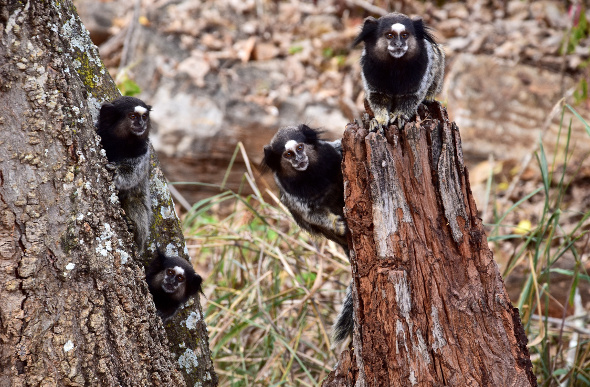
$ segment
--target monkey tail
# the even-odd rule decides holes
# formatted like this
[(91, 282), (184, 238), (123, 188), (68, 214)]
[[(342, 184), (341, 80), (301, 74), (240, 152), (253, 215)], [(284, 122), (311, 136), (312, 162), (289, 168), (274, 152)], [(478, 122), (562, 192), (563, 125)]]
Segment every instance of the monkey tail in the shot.
[(352, 283), (351, 281), (347, 288), (346, 295), (340, 312), (336, 322), (332, 329), (332, 337), (333, 341), (332, 348), (336, 347), (339, 344), (343, 341), (349, 336), (352, 336), (354, 324), (353, 317)]

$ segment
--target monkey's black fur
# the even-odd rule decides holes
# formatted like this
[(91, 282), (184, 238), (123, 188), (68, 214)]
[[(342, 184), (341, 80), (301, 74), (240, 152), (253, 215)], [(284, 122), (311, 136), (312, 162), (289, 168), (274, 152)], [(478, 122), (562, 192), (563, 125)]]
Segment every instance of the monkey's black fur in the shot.
[(121, 97), (109, 103), (102, 104), (99, 115), (97, 132), (101, 139), (103, 147), (110, 162), (117, 162), (124, 159), (139, 157), (145, 154), (148, 150), (149, 142), (148, 138), (149, 134), (149, 129), (138, 136), (131, 131), (120, 125), (122, 120), (126, 120), (129, 113), (134, 111), (135, 107), (140, 106), (144, 108), (149, 112), (151, 110), (151, 106), (145, 104), (142, 100), (132, 97)]
[(406, 15), (398, 13), (390, 13), (378, 19), (369, 16), (365, 21), (361, 31), (353, 43), (353, 47), (362, 42), (366, 43), (361, 59), (361, 65), (364, 85), (367, 99), (377, 122), (371, 125), (374, 130), (377, 123), (381, 126), (388, 126), (389, 122), (401, 125), (416, 114), (418, 106), (425, 100), (431, 101), (441, 89), (444, 72), (444, 52), (431, 35), (430, 30), (423, 22), (421, 18), (411, 19)]
[[(347, 240), (348, 229), (344, 219), (344, 187), (341, 167), (342, 157), (341, 141), (328, 142), (319, 138), (322, 132), (302, 124), (298, 126), (284, 127), (279, 130), (268, 145), (264, 147), (264, 158), (261, 164), (261, 171), (273, 170), (275, 181), (280, 190), (280, 200), (289, 210), (299, 226), (311, 233), (321, 235), (339, 244), (348, 255), (349, 251)], [(333, 330), (333, 337), (336, 342), (342, 341), (352, 333), (353, 318), (352, 298), (349, 287), (343, 306)]]
[(120, 97), (112, 102), (103, 104), (99, 114), (97, 134), (101, 137), (101, 142), (109, 162), (106, 168), (114, 170), (114, 183), (119, 192), (119, 197), (122, 206), (133, 225), (135, 241), (140, 251), (142, 251), (148, 238), (152, 215), (149, 187), (149, 174), (150, 158), (149, 133), (151, 128), (149, 114), (151, 107), (139, 99), (131, 97)]
[[(376, 91), (390, 95), (401, 96), (414, 93), (419, 85), (428, 64), (428, 58), (426, 49), (423, 44), (425, 40), (435, 44), (436, 43), (421, 20), (402, 19), (397, 21), (405, 25), (407, 29), (414, 32), (420, 47), (419, 54), (406, 60), (396, 60), (388, 58), (383, 60), (373, 55), (365, 55), (361, 61), (363, 72), (367, 81)], [(367, 22), (358, 36), (353, 43), (353, 47), (364, 40), (367, 53), (373, 52), (378, 38), (386, 32), (396, 20), (392, 17), (379, 19), (377, 23)]]
[(347, 288), (345, 298), (342, 305), (341, 310), (337, 318), (336, 322), (332, 328), (332, 334), (334, 345), (343, 341), (348, 337), (352, 335), (354, 326), (353, 313), (352, 285), (351, 282)]
[(201, 285), (203, 280), (194, 270), (191, 264), (187, 261), (179, 257), (173, 256), (167, 256), (158, 250), (157, 255), (150, 264), (146, 271), (146, 280), (150, 291), (153, 297), (156, 308), (163, 321), (173, 316), (177, 309), (192, 296), (202, 291)]
[[(281, 128), (276, 134), (269, 145), (264, 147), (264, 158), (261, 164), (262, 171), (272, 170), (281, 194), (281, 201), (290, 211), (298, 225), (312, 234), (319, 234), (339, 244), (348, 252), (348, 246), (346, 238), (347, 230), (343, 215), (344, 199), (343, 177), (341, 169), (342, 153), (340, 141), (330, 142), (325, 141), (320, 138), (321, 131), (303, 125)], [(295, 160), (287, 160), (285, 156), (287, 152), (286, 145), (290, 140), (302, 147), (308, 164), (305, 170), (297, 170), (294, 165)]]

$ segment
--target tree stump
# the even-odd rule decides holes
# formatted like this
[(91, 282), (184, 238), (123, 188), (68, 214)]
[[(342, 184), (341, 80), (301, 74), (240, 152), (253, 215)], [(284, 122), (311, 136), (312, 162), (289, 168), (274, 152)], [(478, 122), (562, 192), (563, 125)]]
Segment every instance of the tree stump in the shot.
[(449, 122), (446, 110), (437, 101), (420, 107), (417, 120), (406, 124), (402, 130), (392, 125), (382, 134), (369, 132), (358, 124), (348, 124), (343, 139), (343, 170), (345, 185), (345, 214), (350, 230), (351, 256), (355, 321), (352, 348), (343, 352), (336, 368), (322, 386), (410, 386), (421, 385), (476, 386), (520, 386), (537, 385), (526, 346), (527, 340), (516, 308), (512, 306), (497, 266), (492, 257), (470, 188), (467, 170), (463, 161), (459, 131), (455, 123)]

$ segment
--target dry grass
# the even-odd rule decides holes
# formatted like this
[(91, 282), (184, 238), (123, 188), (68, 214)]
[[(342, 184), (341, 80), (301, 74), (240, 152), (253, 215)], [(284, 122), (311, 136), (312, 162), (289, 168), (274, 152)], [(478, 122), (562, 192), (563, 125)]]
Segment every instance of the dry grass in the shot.
[[(315, 240), (298, 228), (286, 210), (270, 191), (260, 193), (253, 171), (249, 170), (242, 181), (255, 193), (247, 197), (221, 189), (219, 195), (197, 202), (184, 217), (185, 235), (199, 271), (206, 276), (206, 320), (210, 334), (210, 346), (221, 386), (295, 386), (318, 386), (336, 364), (337, 355), (330, 347), (330, 327), (337, 315), (350, 277), (349, 265), (342, 251), (329, 241)], [(503, 274), (508, 277), (519, 266), (526, 266), (518, 299), (513, 300), (520, 309), (523, 323), (529, 337), (529, 348), (539, 382), (543, 386), (577, 386), (590, 385), (590, 331), (588, 327), (588, 311), (580, 304), (580, 285), (590, 283), (588, 274), (590, 215), (589, 209), (572, 214), (564, 198), (575, 173), (567, 173), (570, 151), (553, 153), (565, 155), (563, 159), (547, 160), (542, 144), (536, 156), (541, 183), (504, 211), (496, 210), (494, 222), (488, 225), (491, 245), (497, 254), (508, 245), (511, 249)], [(510, 214), (529, 201), (540, 203), (536, 222), (526, 229), (517, 231), (519, 224), (510, 223)], [(565, 276), (569, 286), (567, 300), (557, 300), (553, 292), (555, 275)], [(548, 304), (555, 300), (568, 312), (558, 317), (550, 316)], [(558, 264), (567, 257), (575, 263), (570, 270)], [(493, 184), (488, 184), (492, 201), (499, 196)], [(240, 153), (249, 164), (244, 150), (241, 146), (235, 153)]]
[(317, 386), (336, 364), (336, 355), (330, 348), (330, 329), (338, 311), (350, 278), (348, 260), (341, 250), (331, 242), (315, 240), (299, 229), (271, 191), (265, 193), (271, 203), (266, 202), (254, 181), (254, 175), (250, 170), (243, 180), (256, 193), (247, 197), (225, 191), (216, 196), (197, 203), (184, 218), (185, 230), (191, 255), (196, 258), (197, 269), (207, 277), (205, 292), (207, 299), (205, 307), (206, 320), (210, 333), (210, 344), (221, 386), (278, 385)]

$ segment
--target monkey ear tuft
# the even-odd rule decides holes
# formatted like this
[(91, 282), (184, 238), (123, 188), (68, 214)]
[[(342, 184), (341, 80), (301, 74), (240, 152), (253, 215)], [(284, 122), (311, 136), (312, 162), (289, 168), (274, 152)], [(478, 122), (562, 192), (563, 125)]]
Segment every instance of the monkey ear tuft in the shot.
[(352, 44), (352, 47), (354, 47), (363, 41), (366, 41), (370, 36), (374, 35), (377, 29), (379, 24), (378, 20), (371, 16), (368, 16), (364, 21), (361, 31)]
[(98, 118), (98, 129), (99, 133), (102, 132), (106, 132), (117, 122), (118, 118), (117, 110), (114, 104), (110, 103), (104, 103), (101, 107)]
[(156, 251), (157, 255), (155, 259), (160, 263), (163, 264), (163, 263), (167, 258), (166, 254), (165, 253), (162, 249), (161, 247), (158, 247)]
[(202, 277), (199, 275), (195, 273), (191, 282), (191, 290), (193, 294), (196, 294), (198, 292), (203, 293), (202, 286)]
[(436, 43), (432, 35), (431, 34), (431, 30), (428, 26), (424, 24), (423, 19), (420, 17), (413, 17), (412, 21), (416, 35), (416, 37), (420, 40), (426, 40), (430, 42), (431, 43)]
[(270, 145), (266, 145), (265, 147), (264, 145), (264, 155), (263, 159), (260, 164), (259, 167), (261, 174), (265, 174), (266, 173), (270, 170), (276, 170), (278, 167), (274, 153)]
[(101, 107), (100, 111), (99, 112), (99, 119), (106, 119), (108, 115), (109, 116), (112, 116), (113, 114), (116, 110), (115, 106), (111, 103), (104, 103)]
[(301, 132), (305, 137), (305, 142), (312, 143), (312, 142), (316, 142), (318, 139), (318, 134), (322, 132), (320, 132), (311, 128), (304, 124), (299, 125), (299, 129)]
[(108, 111), (114, 108), (115, 107), (114, 104), (110, 103), (103, 103), (100, 110), (102, 113), (103, 109), (104, 111)]

